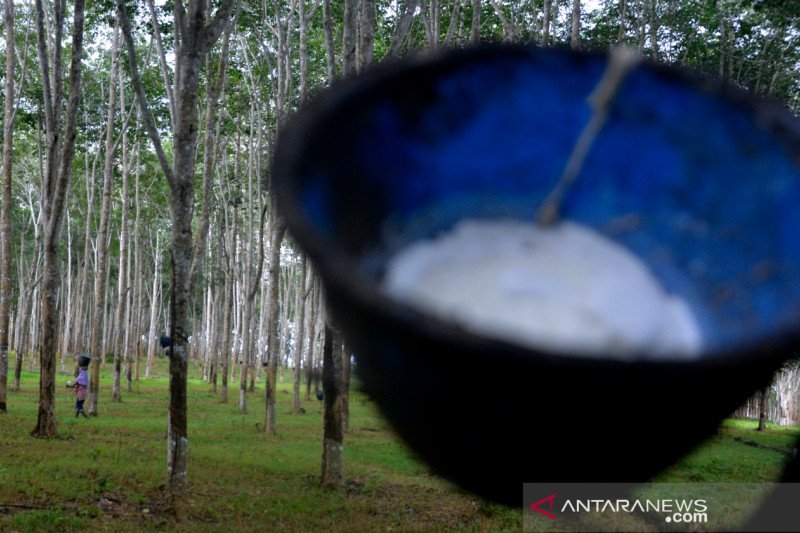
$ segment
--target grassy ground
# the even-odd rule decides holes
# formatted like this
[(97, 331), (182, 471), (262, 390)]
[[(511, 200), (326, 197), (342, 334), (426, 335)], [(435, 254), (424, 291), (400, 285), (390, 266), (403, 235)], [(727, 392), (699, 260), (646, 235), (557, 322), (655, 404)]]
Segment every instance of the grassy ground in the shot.
[[(238, 414), (238, 383), (232, 389), (232, 403), (221, 404), (192, 367), (189, 382), (190, 483), (191, 487), (189, 520), (177, 524), (165, 509), (162, 484), (165, 478), (167, 394), (165, 362), (161, 360), (155, 377), (135, 383), (133, 393), (123, 394), (123, 403), (110, 403), (110, 375), (103, 375), (99, 418), (87, 420), (74, 418), (72, 390), (62, 387), (70, 376), (59, 376), (57, 414), (61, 438), (45, 441), (28, 437), (36, 418), (38, 374), (23, 373), (22, 392), (9, 394), (9, 413), (0, 419), (0, 531), (60, 531), (76, 529), (230, 531), (294, 531), (437, 530), (518, 531), (522, 526), (522, 512), (481, 501), (436, 478), (402, 445), (368, 399), (354, 390), (351, 394), (351, 430), (345, 441), (346, 490), (328, 491), (318, 487), (321, 449), (321, 403), (305, 402), (306, 415), (290, 415), (291, 395), (289, 382), (278, 385), (278, 435), (272, 437), (260, 432), (264, 414), (263, 387), (250, 396), (248, 415)], [(797, 429), (772, 428), (764, 433), (753, 432), (754, 422), (729, 421), (722, 427), (719, 435), (663, 474), (659, 481), (769, 481), (778, 478), (784, 455), (773, 450), (749, 446), (733, 439), (743, 437), (778, 448), (791, 448), (798, 435)]]

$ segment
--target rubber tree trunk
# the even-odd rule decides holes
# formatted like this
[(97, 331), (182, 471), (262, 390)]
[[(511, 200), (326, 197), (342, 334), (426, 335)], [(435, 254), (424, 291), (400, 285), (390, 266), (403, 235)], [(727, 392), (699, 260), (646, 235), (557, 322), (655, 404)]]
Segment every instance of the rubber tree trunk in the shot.
[(306, 285), (307, 270), (307, 256), (303, 254), (301, 260), (301, 264), (299, 278), (299, 285), (297, 297), (297, 309), (295, 325), (296, 339), (293, 361), (293, 414), (301, 414), (301, 400), (300, 396), (301, 374), (301, 365), (306, 333), (305, 320), (306, 301), (308, 296)]
[[(128, 346), (128, 335), (130, 328), (129, 292), (130, 288), (129, 211), (129, 177), (131, 165), (127, 134), (123, 129), (121, 141), (122, 164), (121, 215), (119, 245), (119, 264), (117, 292), (118, 296), (116, 315), (116, 326), (114, 334), (114, 384), (112, 396), (112, 401), (121, 401), (121, 376), (123, 359), (127, 364), (126, 389), (131, 392), (131, 363)], [(124, 78), (120, 75), (118, 79), (120, 90), (120, 112), (125, 113)]]
[(543, 18), (542, 29), (541, 46), (548, 46), (550, 38), (550, 24), (551, 18), (552, 0), (544, 0), (543, 9)]
[(108, 268), (108, 232), (110, 220), (111, 198), (113, 183), (114, 138), (114, 123), (116, 108), (116, 73), (118, 61), (117, 51), (119, 41), (118, 32), (115, 28), (115, 34), (112, 47), (112, 65), (110, 77), (106, 131), (104, 173), (101, 204), (100, 220), (96, 237), (97, 263), (95, 271), (94, 296), (94, 309), (90, 349), (92, 357), (90, 368), (90, 383), (88, 401), (88, 415), (97, 416), (98, 412), (100, 377), (100, 365), (104, 360), (105, 345), (103, 341), (103, 331), (106, 321), (107, 279), (106, 275)]
[[(225, 404), (228, 400), (228, 384), (232, 355), (231, 330), (233, 326), (233, 313), (235, 294), (235, 274), (237, 241), (237, 210), (235, 206), (231, 211), (232, 215), (232, 229), (230, 238), (228, 259), (226, 267), (227, 274), (225, 285), (223, 327), (221, 343), (221, 355), (222, 359), (220, 401)], [(222, 225), (223, 241), (226, 224), (223, 220)]]
[[(341, 346), (342, 368), (342, 390), (341, 394), (342, 426), (344, 432), (349, 432), (350, 427), (349, 420), (349, 416), (350, 412), (349, 407), (349, 400), (351, 373), (351, 352), (347, 344), (342, 343)], [(339, 340), (342, 341), (341, 337)]]
[(203, 60), (228, 23), (233, 5), (232, 0), (223, 0), (211, 20), (207, 20), (207, 6), (205, 2), (190, 2), (187, 7), (181, 2), (174, 3), (174, 20), (176, 29), (175, 58), (175, 121), (173, 129), (173, 162), (169, 166), (139, 75), (136, 52), (129, 21), (123, 0), (117, 0), (117, 11), (127, 47), (131, 79), (148, 134), (170, 188), (172, 264), (170, 313), (170, 335), (172, 342), (169, 348), (170, 368), (170, 395), (167, 440), (167, 493), (174, 511), (179, 515), (183, 514), (188, 484), (187, 382), (188, 346), (191, 324), (191, 274), (193, 259), (192, 222), (195, 178), (194, 169), (196, 157), (200, 68)]
[(768, 409), (770, 386), (768, 386), (761, 390), (759, 401), (759, 420), (757, 430), (762, 431), (766, 429), (766, 425)]
[(3, 164), (2, 201), (0, 216), (0, 402), (0, 414), (7, 412), (8, 357), (9, 340), (9, 320), (11, 297), (11, 236), (10, 213), (12, 206), (11, 197), (13, 119), (15, 42), (13, 30), (14, 16), (14, 0), (4, 0), (5, 8), (4, 19), (6, 35), (6, 73), (5, 86)]
[(580, 47), (581, 14), (581, 0), (572, 0), (571, 29), (571, 46), (574, 50)]
[[(60, 242), (61, 228), (71, 173), (77, 130), (77, 116), (81, 79), (81, 56), (83, 48), (84, 0), (75, 0), (73, 16), (72, 51), (69, 76), (70, 88), (60, 158), (55, 158), (55, 149), (49, 154), (45, 193), (42, 199), (42, 208), (46, 221), (44, 237), (44, 262), (41, 297), (40, 375), (38, 417), (32, 435), (39, 438), (50, 438), (58, 435), (54, 411), (55, 403), (55, 366), (58, 341), (58, 322), (59, 318), (57, 297), (61, 276), (58, 250)], [(43, 79), (49, 77), (45, 46), (46, 37), (43, 30), (44, 11), (40, 0), (36, 4), (40, 57)], [(50, 117), (48, 136), (52, 141), (55, 134), (57, 123), (55, 109), (60, 97), (52, 98), (49, 89), (45, 94)], [(60, 59), (60, 46), (56, 46), (55, 58)], [(56, 87), (55, 96), (59, 95), (60, 89)], [(56, 75), (56, 86), (60, 84)]]
[(311, 401), (311, 390), (314, 377), (314, 354), (316, 349), (317, 339), (317, 315), (319, 308), (318, 299), (319, 301), (318, 278), (314, 272), (312, 275), (312, 284), (311, 301), (308, 305), (310, 306), (310, 315), (307, 321), (308, 322), (307, 333), (308, 344), (305, 363), (305, 374), (306, 378), (305, 397), (305, 401)]
[(344, 444), (344, 429), (343, 425), (341, 396), (342, 390), (342, 363), (341, 352), (333, 346), (340, 346), (340, 342), (336, 338), (332, 329), (326, 324), (323, 354), (323, 389), (324, 395), (323, 418), (323, 442), (321, 486), (331, 488), (343, 487), (345, 481), (343, 460)]
[(267, 370), (266, 396), (265, 429), (269, 434), (276, 434), (276, 402), (277, 368), (278, 360), (281, 355), (278, 349), (278, 331), (279, 309), (278, 305), (280, 264), (280, 247), (286, 231), (286, 223), (278, 217), (273, 223), (273, 228), (270, 246), (270, 257), (268, 271), (267, 304), (268, 321), (267, 340), (269, 355)]

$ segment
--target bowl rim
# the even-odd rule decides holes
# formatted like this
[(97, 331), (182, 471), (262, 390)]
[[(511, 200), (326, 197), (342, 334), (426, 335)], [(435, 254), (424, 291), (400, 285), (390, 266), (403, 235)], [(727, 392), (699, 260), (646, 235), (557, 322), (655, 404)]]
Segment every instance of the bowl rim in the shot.
[[(324, 284), (329, 291), (345, 294), (366, 312), (419, 332), (439, 341), (475, 351), (487, 350), (500, 351), (510, 359), (527, 360), (534, 356), (553, 363), (618, 365), (626, 367), (659, 368), (682, 366), (697, 369), (717, 367), (721, 364), (742, 365), (758, 360), (775, 365), (792, 358), (800, 343), (800, 321), (796, 329), (786, 328), (766, 338), (754, 338), (736, 346), (705, 350), (695, 357), (648, 357), (643, 353), (627, 358), (584, 354), (547, 346), (533, 347), (472, 331), (432, 313), (428, 313), (390, 297), (380, 290), (378, 283), (358, 274), (354, 259), (335, 247), (318, 232), (299, 206), (298, 190), (292, 177), (297, 172), (310, 141), (308, 133), (335, 116), (340, 106), (376, 91), (394, 79), (401, 78), (421, 69), (436, 69), (446, 65), (452, 69), (495, 56), (520, 57), (541, 53), (561, 54), (575, 58), (605, 59), (608, 55), (596, 49), (575, 50), (563, 47), (544, 48), (528, 44), (490, 43), (468, 48), (439, 50), (408, 58), (391, 60), (375, 65), (352, 77), (338, 80), (326, 89), (310, 97), (280, 132), (271, 157), (270, 179), (278, 210), (288, 225), (289, 232), (308, 255), (320, 273)], [(636, 69), (646, 68), (659, 75), (707, 94), (712, 94), (748, 112), (759, 127), (773, 135), (796, 165), (800, 167), (800, 120), (791, 113), (786, 105), (772, 98), (754, 94), (741, 87), (686, 67), (656, 62), (644, 57)]]

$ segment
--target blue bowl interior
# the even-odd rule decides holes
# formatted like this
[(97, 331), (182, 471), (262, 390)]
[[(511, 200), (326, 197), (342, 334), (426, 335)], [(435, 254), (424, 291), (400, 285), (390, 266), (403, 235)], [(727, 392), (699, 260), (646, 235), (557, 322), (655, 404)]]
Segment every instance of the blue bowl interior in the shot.
[[(578, 179), (562, 203), (562, 217), (593, 227), (626, 246), (644, 261), (668, 291), (684, 297), (697, 316), (708, 351), (728, 351), (792, 331), (800, 322), (800, 170), (797, 160), (797, 126), (786, 112), (775, 113), (770, 105), (665, 68), (642, 65), (627, 78)], [(559, 178), (574, 142), (591, 114), (586, 100), (603, 72), (606, 58), (555, 50), (503, 49), (427, 63), (353, 86), (322, 112), (306, 143), (300, 168), (298, 198), (305, 222), (333, 252), (357, 263), (360, 275), (377, 281), (387, 254), (411, 240), (431, 236), (466, 217), (502, 217), (532, 220), (543, 199)]]

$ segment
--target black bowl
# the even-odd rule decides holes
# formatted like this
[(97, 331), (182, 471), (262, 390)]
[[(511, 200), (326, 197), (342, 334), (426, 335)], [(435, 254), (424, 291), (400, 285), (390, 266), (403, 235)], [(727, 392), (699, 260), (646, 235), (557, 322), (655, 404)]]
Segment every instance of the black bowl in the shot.
[(316, 264), (326, 288), (331, 313), (353, 347), (363, 383), (401, 435), (434, 471), (483, 496), (514, 505), (520, 501), (522, 482), (642, 482), (669, 465), (715, 431), (720, 421), (756, 390), (766, 385), (779, 365), (797, 349), (800, 320), (800, 135), (797, 121), (782, 107), (677, 69), (647, 64), (637, 67), (625, 81), (582, 172), (562, 204), (562, 216), (606, 234), (639, 256), (668, 291), (686, 299), (701, 325), (705, 349), (698, 358), (655, 358), (645, 352), (627, 360), (529, 348), (491, 336), (475, 334), (387, 297), (379, 286), (388, 255), (410, 242), (437, 234), (464, 218), (510, 218), (530, 220), (557, 179), (590, 112), (586, 99), (604, 70), (606, 57), (589, 53), (520, 47), (486, 47), (376, 68), (323, 93), (293, 119), (279, 139), (271, 173), (278, 203), (294, 236)]

